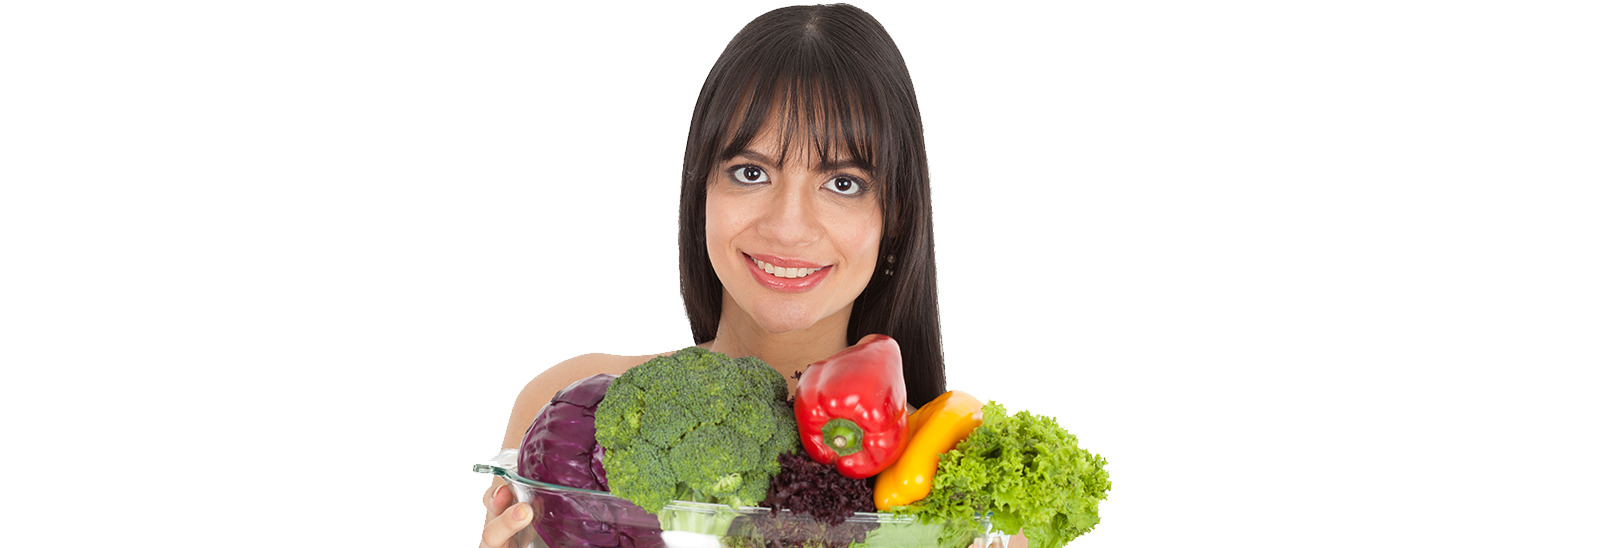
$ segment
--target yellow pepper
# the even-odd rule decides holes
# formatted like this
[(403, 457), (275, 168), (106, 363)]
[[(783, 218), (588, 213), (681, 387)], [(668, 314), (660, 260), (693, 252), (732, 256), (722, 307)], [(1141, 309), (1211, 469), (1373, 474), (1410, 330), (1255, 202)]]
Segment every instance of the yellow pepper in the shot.
[(911, 438), (905, 450), (896, 462), (878, 474), (874, 490), (874, 500), (878, 511), (888, 511), (895, 506), (904, 506), (924, 498), (931, 492), (933, 476), (938, 464), (938, 455), (952, 449), (982, 423), (982, 402), (966, 392), (950, 391), (939, 396), (912, 414), (908, 420)]

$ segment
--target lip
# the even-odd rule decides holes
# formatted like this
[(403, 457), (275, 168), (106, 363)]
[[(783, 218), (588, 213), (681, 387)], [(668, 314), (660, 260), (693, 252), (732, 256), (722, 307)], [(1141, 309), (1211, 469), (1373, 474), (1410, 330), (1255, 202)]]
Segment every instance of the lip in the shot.
[[(767, 288), (776, 291), (790, 293), (804, 292), (813, 288), (822, 282), (825, 277), (832, 271), (832, 265), (824, 266), (809, 262), (767, 255), (754, 255), (746, 253), (744, 257), (748, 270), (757, 282)], [(767, 273), (754, 262), (758, 260), (778, 267), (791, 268), (816, 268), (821, 270), (800, 278), (781, 278)]]

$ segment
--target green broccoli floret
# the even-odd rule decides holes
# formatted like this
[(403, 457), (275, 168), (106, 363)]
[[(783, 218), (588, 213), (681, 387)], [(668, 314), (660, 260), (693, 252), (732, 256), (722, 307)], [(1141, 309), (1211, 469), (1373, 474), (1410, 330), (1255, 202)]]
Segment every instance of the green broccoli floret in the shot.
[(764, 499), (771, 478), (780, 470), (778, 454), (801, 450), (792, 407), (787, 402), (787, 385), (781, 374), (754, 356), (735, 359), (698, 347), (690, 347), (668, 356), (658, 357), (632, 368), (613, 381), (595, 414), (596, 440), (606, 451), (603, 459), (611, 492), (657, 515), (671, 499), (751, 507)]
[(628, 499), (642, 507), (648, 508), (652, 507), (659, 508), (676, 497), (676, 486), (664, 452), (650, 444), (642, 444), (622, 452), (606, 451), (603, 461), (609, 487), (615, 493), (618, 485), (628, 485), (635, 494)]

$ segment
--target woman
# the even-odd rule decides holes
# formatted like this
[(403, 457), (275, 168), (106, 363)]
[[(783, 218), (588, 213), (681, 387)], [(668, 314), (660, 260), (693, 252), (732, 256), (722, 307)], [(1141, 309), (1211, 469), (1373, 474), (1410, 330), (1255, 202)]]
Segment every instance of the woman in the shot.
[[(759, 16), (734, 37), (711, 70), (696, 103), (686, 147), (680, 198), (680, 282), (695, 344), (736, 357), (754, 354), (795, 383), (792, 374), (872, 333), (888, 334), (901, 345), (909, 404), (919, 407), (946, 390), (936, 294), (928, 173), (921, 123), (911, 80), (897, 48), (880, 24), (864, 11), (848, 5), (786, 7)], [(618, 374), (653, 357), (589, 354), (558, 364), (528, 383), (516, 401), (501, 447), (516, 447), (541, 407), (560, 389), (577, 380), (599, 373)], [(497, 483), (485, 495), (484, 545), (499, 548), (531, 521), (527, 504), (512, 505), (512, 494)]]

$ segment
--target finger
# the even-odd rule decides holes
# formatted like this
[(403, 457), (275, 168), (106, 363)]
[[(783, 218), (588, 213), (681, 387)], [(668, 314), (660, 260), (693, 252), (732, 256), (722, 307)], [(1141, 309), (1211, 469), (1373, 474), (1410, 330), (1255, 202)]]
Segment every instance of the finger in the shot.
[(493, 548), (505, 548), (516, 533), (526, 527), (531, 521), (531, 509), (526, 503), (519, 503), (512, 506), (506, 511), (487, 523), (484, 528), (482, 541), (486, 545)]
[(493, 494), (493, 509), (499, 514), (516, 502), (515, 498), (515, 494), (512, 487), (508, 485), (503, 485)]
[(489, 516), (496, 516), (503, 512), (505, 508), (511, 504), (507, 501), (511, 499), (510, 487), (503, 483), (497, 482), (485, 492), (482, 502), (486, 509)]

